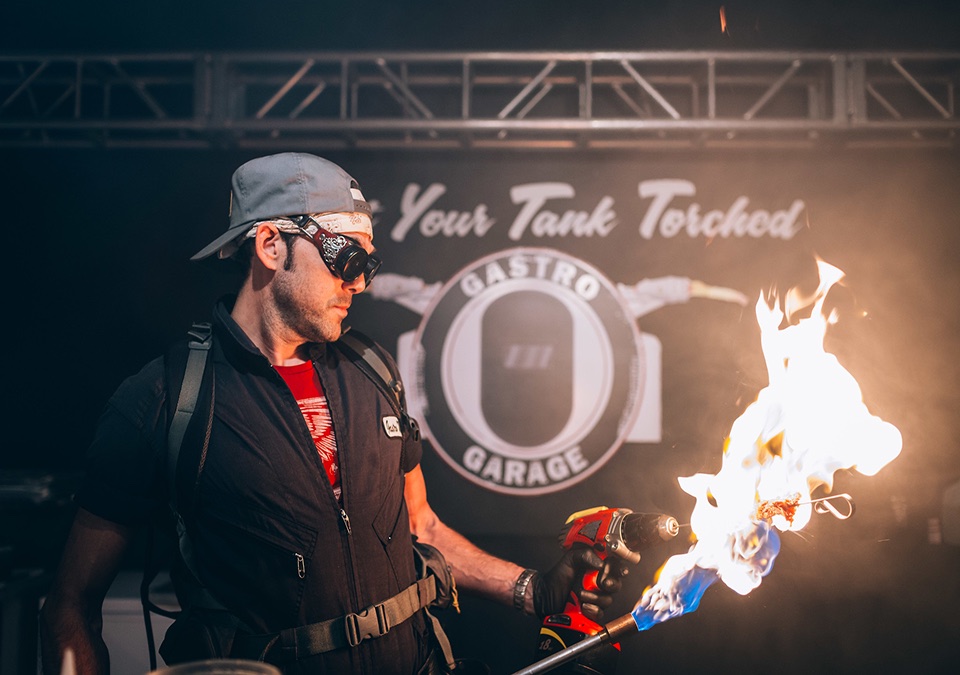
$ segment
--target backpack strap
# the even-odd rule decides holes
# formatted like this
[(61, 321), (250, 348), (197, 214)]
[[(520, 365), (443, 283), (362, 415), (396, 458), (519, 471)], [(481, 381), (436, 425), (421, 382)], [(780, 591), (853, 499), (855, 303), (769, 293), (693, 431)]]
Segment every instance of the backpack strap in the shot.
[[(168, 501), (171, 512), (175, 520), (181, 555), (190, 574), (196, 577), (179, 505), (177, 482), (177, 467), (184, 438), (197, 407), (204, 374), (212, 342), (212, 327), (211, 323), (194, 323), (190, 330), (185, 365), (182, 350), (182, 344), (169, 349), (164, 359), (167, 389), (172, 401), (172, 393), (179, 381), (179, 390), (176, 407), (173, 411), (168, 429), (165, 467), (168, 487)], [(155, 533), (151, 532), (148, 536), (143, 577), (140, 588), (141, 601), (146, 629), (151, 669), (156, 669), (156, 654), (150, 613), (155, 613), (175, 620), (181, 612), (165, 610), (150, 600), (150, 585), (160, 571), (154, 552), (154, 541)], [(212, 378), (208, 421), (205, 429), (201, 459), (205, 458), (209, 437), (212, 412)]]
[[(194, 323), (188, 334), (192, 339), (188, 343), (189, 350), (175, 410), (168, 431), (167, 456), (166, 466), (169, 492), (169, 499), (172, 510), (178, 514), (177, 467), (183, 440), (196, 408), (207, 360), (212, 343), (212, 325), (205, 323)], [(209, 439), (209, 433), (204, 434), (204, 448), (200, 456), (205, 459), (206, 449)]]
[(388, 397), (394, 404), (402, 425), (404, 432), (410, 435), (411, 440), (416, 441), (420, 439), (419, 424), (407, 412), (405, 394), (399, 374), (388, 360), (381, 355), (379, 346), (366, 335), (358, 331), (351, 330), (342, 334), (339, 340), (333, 344), (349, 359), (363, 371)]
[[(290, 628), (274, 633), (250, 635), (236, 635), (231, 656), (252, 659), (265, 660), (278, 664), (285, 664), (337, 649), (355, 647), (365, 640), (378, 638), (388, 633), (390, 629), (406, 621), (421, 609), (425, 610), (437, 597), (436, 577), (430, 576), (420, 579), (387, 600), (370, 606), (358, 613), (350, 613), (337, 618)], [(444, 641), (449, 651), (449, 643), (444, 636)]]
[[(175, 522), (180, 556), (186, 570), (182, 591), (189, 606), (215, 610), (225, 610), (222, 604), (212, 597), (200, 580), (186, 523), (192, 516), (196, 494), (206, 458), (211, 432), (216, 388), (212, 368), (206, 378), (206, 367), (213, 342), (211, 323), (194, 323), (188, 334), (187, 355), (175, 410), (173, 411), (169, 428), (166, 464), (169, 506)], [(181, 451), (192, 419), (197, 412), (206, 412), (200, 439), (194, 432), (190, 432), (189, 455), (186, 459)], [(171, 391), (176, 375), (168, 372), (168, 387)], [(207, 382), (210, 392), (201, 398), (201, 392)], [(194, 441), (199, 441), (199, 454), (194, 447)], [(176, 368), (178, 364), (168, 363), (168, 369)]]
[(365, 335), (357, 331), (350, 331), (342, 334), (336, 345), (347, 349), (354, 359), (358, 358), (380, 378), (378, 384), (385, 388), (396, 401), (399, 407), (403, 402), (403, 391), (402, 384), (399, 378), (378, 353), (376, 344)]

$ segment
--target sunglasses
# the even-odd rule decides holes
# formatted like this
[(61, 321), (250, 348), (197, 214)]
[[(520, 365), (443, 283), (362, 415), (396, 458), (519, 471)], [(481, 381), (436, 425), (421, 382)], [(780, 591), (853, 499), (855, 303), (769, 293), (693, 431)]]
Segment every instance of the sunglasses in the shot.
[[(310, 216), (304, 215), (294, 221), (299, 229), (301, 235), (315, 245), (328, 269), (337, 277), (348, 283), (353, 281), (362, 275), (368, 287), (383, 261), (375, 254), (369, 254), (357, 240), (342, 234), (332, 233), (322, 228)], [(312, 236), (303, 227), (311, 222), (317, 228)]]

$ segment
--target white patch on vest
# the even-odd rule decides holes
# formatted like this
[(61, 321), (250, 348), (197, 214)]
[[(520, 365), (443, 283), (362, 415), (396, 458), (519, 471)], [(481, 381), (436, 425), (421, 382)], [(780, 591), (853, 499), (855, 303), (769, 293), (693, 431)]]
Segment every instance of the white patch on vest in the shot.
[(391, 438), (402, 438), (402, 430), (398, 418), (395, 416), (384, 416), (382, 420), (383, 427), (387, 436)]

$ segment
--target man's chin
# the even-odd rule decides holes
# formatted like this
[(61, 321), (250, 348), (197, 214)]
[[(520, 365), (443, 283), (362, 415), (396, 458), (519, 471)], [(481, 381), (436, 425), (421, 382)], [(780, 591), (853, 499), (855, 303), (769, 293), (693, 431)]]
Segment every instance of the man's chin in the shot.
[(332, 321), (322, 330), (324, 341), (331, 342), (336, 342), (346, 330), (341, 321), (332, 322)]

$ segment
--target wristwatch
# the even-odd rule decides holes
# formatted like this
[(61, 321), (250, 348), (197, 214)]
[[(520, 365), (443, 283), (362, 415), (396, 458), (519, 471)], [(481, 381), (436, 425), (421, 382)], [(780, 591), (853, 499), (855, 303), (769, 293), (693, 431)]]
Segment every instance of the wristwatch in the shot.
[(525, 609), (526, 602), (525, 598), (527, 589), (532, 579), (538, 572), (533, 569), (527, 568), (520, 573), (515, 584), (513, 598), (513, 603), (515, 608), (522, 611)]

